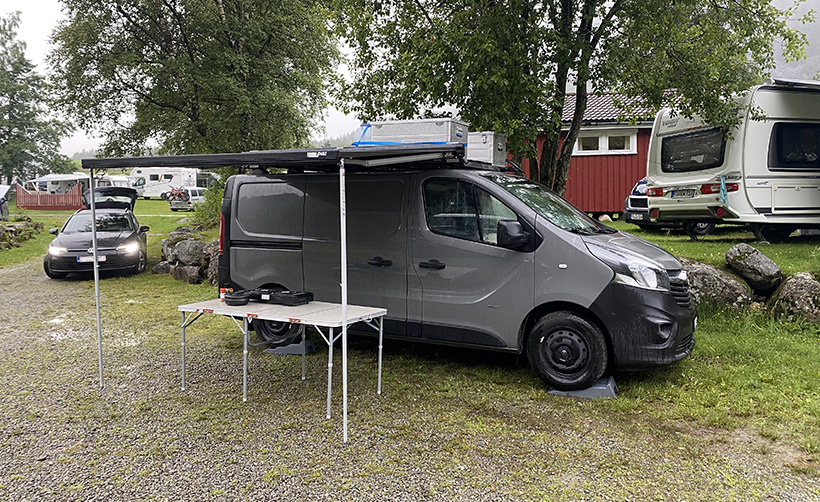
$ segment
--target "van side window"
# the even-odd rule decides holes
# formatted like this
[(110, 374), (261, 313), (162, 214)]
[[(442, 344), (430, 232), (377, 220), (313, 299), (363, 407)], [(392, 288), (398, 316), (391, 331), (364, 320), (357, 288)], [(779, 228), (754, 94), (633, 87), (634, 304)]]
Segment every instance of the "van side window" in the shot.
[(814, 123), (776, 123), (773, 128), (769, 148), (769, 168), (795, 168), (820, 169), (820, 124)]
[(717, 128), (702, 130), (674, 135), (663, 138), (661, 146), (661, 167), (663, 172), (695, 171), (717, 167), (723, 165), (726, 141), (723, 129)]
[(425, 183), (424, 190), (425, 209), (428, 228), (435, 233), (463, 239), (493, 244), (497, 242), (497, 226), (499, 221), (504, 220), (518, 221), (516, 213), (487, 192), (468, 183), (455, 180), (432, 180)]

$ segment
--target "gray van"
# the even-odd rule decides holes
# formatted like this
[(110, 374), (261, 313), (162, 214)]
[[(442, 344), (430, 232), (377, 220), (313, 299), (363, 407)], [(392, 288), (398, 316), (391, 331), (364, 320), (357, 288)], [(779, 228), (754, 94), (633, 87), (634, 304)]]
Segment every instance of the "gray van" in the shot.
[[(675, 257), (652, 243), (602, 225), (538, 183), (486, 166), (452, 158), (445, 162), (421, 161), (390, 165), (389, 169), (351, 167), (346, 174), (349, 303), (386, 308), (385, 335), (417, 341), (526, 354), (536, 373), (552, 387), (564, 390), (587, 388), (608, 371), (668, 365), (689, 355), (693, 349), (696, 315), (685, 272)], [(232, 289), (275, 288), (312, 292), (319, 301), (340, 302), (339, 175), (294, 162), (287, 174), (269, 174), (263, 170), (229, 177), (224, 193), (220, 236), (219, 287)], [(254, 320), (255, 331), (262, 340), (290, 340), (297, 333), (294, 326)]]

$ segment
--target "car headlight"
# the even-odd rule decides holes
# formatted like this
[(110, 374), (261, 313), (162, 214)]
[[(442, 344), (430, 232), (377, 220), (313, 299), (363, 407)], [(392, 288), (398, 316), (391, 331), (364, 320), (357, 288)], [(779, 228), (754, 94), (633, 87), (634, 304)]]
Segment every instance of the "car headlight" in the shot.
[(592, 254), (612, 268), (614, 275), (613, 282), (640, 288), (662, 291), (670, 291), (670, 281), (668, 273), (660, 264), (650, 259), (624, 249), (620, 249), (591, 242), (587, 242), (588, 248)]
[(48, 252), (50, 255), (54, 256), (58, 256), (67, 253), (67, 248), (59, 246), (49, 245)]
[(116, 249), (117, 251), (128, 254), (132, 254), (136, 253), (139, 249), (139, 242), (131, 242), (129, 243), (124, 243), (120, 245)]

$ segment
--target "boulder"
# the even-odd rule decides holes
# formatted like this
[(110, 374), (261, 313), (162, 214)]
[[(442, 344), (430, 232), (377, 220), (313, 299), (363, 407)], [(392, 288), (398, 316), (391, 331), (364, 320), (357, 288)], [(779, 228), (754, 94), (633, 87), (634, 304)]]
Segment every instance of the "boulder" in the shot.
[(606, 214), (603, 214), (598, 217), (598, 221), (606, 223), (607, 222), (612, 222), (612, 220), (610, 216)]
[(153, 274), (169, 274), (173, 267), (172, 263), (168, 261), (161, 261), (151, 269)]
[(769, 291), (778, 286), (783, 281), (783, 274), (777, 265), (760, 251), (745, 243), (740, 243), (729, 249), (725, 256), (728, 267), (741, 277), (756, 291)]
[(216, 285), (218, 282), (218, 240), (214, 240), (206, 245), (204, 249), (208, 264), (205, 270), (205, 278), (212, 284)]
[(172, 268), (171, 272), (171, 276), (178, 280), (191, 284), (197, 284), (202, 282), (202, 267), (196, 266), (177, 265)]
[(715, 303), (730, 306), (734, 308), (748, 306), (753, 300), (747, 285), (730, 274), (710, 265), (686, 258), (678, 258), (687, 274), (690, 282), (690, 293), (696, 305), (707, 299)]
[(785, 281), (769, 300), (769, 305), (773, 313), (777, 315), (799, 316), (813, 322), (820, 322), (820, 284), (809, 272), (799, 272)]
[(184, 265), (195, 266), (208, 266), (208, 259), (204, 251), (206, 243), (200, 240), (184, 240), (177, 243), (174, 249), (173, 254), (178, 262)]

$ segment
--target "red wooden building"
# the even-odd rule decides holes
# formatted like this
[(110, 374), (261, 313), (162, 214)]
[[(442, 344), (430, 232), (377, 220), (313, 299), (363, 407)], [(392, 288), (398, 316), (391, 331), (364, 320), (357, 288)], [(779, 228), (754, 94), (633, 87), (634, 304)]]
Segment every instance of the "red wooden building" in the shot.
[[(575, 145), (568, 175), (565, 198), (584, 211), (591, 213), (615, 213), (624, 211), (624, 201), (636, 182), (646, 175), (647, 154), (655, 111), (639, 107), (633, 115), (642, 116), (642, 120), (631, 122), (622, 109), (613, 104), (613, 94), (590, 95), (578, 139)], [(562, 119), (568, 128), (575, 104), (575, 94), (567, 96)], [(539, 136), (537, 146), (539, 158), (545, 137)], [(525, 174), (529, 175), (528, 163), (524, 161)], [(566, 131), (562, 136), (562, 141), (566, 136)]]

